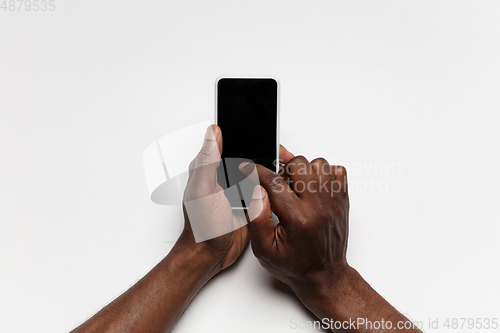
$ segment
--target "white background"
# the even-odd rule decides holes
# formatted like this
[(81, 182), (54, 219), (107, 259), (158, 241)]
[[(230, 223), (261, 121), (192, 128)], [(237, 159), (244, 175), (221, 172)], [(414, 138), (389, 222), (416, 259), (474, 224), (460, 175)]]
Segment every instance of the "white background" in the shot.
[[(274, 75), (281, 80), (281, 142), (295, 153), (311, 159), (322, 155), (332, 163), (347, 165), (351, 184), (351, 227), (348, 260), (391, 303), (413, 319), (427, 323), (429, 318), (472, 317), (500, 317), (499, 223), (500, 27), (500, 1), (113, 1), (55, 1), (55, 12), (0, 11), (0, 332), (65, 332), (71, 330), (137, 281), (168, 253), (183, 224), (180, 207), (154, 205), (148, 197), (142, 162), (143, 151), (154, 140), (174, 130), (213, 117), (215, 78), (221, 74)], [(248, 250), (237, 267), (212, 280), (194, 300), (173, 331), (179, 332), (289, 332), (291, 319), (302, 321), (314, 319), (287, 290), (272, 280)], [(387, 164), (396, 168), (387, 173)]]

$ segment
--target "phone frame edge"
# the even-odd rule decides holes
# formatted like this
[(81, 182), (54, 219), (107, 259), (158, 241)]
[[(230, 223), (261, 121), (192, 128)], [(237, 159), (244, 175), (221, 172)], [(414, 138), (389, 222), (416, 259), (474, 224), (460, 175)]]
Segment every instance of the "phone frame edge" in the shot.
[[(272, 79), (276, 81), (277, 87), (277, 105), (276, 109), (277, 114), (276, 129), (276, 169), (274, 170), (277, 174), (279, 171), (279, 164), (280, 134), (280, 103), (281, 83), (279, 79), (275, 76), (271, 75), (219, 75), (215, 80), (214, 113), (214, 124), (218, 125), (217, 121), (218, 91), (218, 82), (222, 79), (228, 78), (231, 79)], [(230, 207), (233, 209), (248, 209), (248, 207)]]

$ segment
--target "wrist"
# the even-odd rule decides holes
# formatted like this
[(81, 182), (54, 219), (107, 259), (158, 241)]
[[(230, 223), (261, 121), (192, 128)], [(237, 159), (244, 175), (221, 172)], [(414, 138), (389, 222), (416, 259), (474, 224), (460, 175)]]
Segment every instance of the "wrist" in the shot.
[(172, 249), (169, 255), (175, 256), (178, 260), (187, 262), (190, 268), (195, 270), (201, 273), (202, 272), (211, 277), (218, 273), (220, 270), (220, 266), (225, 254), (221, 251), (216, 251), (208, 246), (205, 242), (195, 242), (193, 237), (184, 230)]
[(292, 288), (304, 305), (316, 314), (320, 314), (327, 307), (331, 308), (335, 306), (340, 298), (344, 290), (349, 287), (349, 285), (354, 277), (356, 271), (345, 262), (343, 262), (322, 271), (311, 274), (308, 277), (305, 281), (292, 287)]

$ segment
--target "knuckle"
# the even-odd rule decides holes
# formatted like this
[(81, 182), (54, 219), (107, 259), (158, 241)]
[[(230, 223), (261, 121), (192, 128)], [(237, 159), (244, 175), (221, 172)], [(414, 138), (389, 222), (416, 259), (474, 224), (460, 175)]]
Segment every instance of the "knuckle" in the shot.
[(207, 149), (203, 148), (198, 154), (196, 157), (195, 168), (200, 165), (202, 166), (214, 163), (216, 163), (219, 161), (220, 157), (213, 149)]
[(314, 159), (311, 163), (317, 173), (331, 175), (332, 173), (331, 168), (329, 163), (325, 158), (321, 157)]
[(191, 179), (193, 175), (196, 164), (196, 158), (194, 158), (190, 163), (188, 167), (188, 181), (191, 180)]
[(213, 154), (211, 150), (209, 149), (204, 149), (206, 148), (202, 149), (201, 149), (196, 158), (198, 162), (203, 162), (201, 163), (208, 162), (212, 159)]
[(283, 179), (280, 175), (272, 173), (270, 173), (264, 176), (264, 184), (271, 188), (275, 188), (283, 185)]
[(289, 175), (304, 175), (311, 172), (311, 166), (307, 159), (304, 156), (300, 155), (296, 156), (289, 161), (285, 167), (286, 170)]
[(189, 172), (191, 175), (196, 166), (196, 158), (194, 158), (190, 163), (188, 169), (189, 167)]
[(326, 159), (322, 157), (317, 157), (319, 158), (315, 158), (311, 163), (312, 164), (329, 164), (327, 160)]
[(294, 157), (287, 163), (290, 164), (296, 164), (301, 163), (308, 162), (306, 158), (302, 155), (298, 155)]
[(215, 156), (220, 155), (217, 143), (216, 141), (208, 139), (205, 139), (205, 140), (199, 152), (198, 156), (203, 157), (211, 157)]
[(309, 218), (307, 217), (299, 216), (301, 217), (297, 217), (295, 221), (295, 225), (299, 230), (304, 231), (308, 230), (309, 229), (311, 225), (310, 220), (311, 222), (310, 216)]

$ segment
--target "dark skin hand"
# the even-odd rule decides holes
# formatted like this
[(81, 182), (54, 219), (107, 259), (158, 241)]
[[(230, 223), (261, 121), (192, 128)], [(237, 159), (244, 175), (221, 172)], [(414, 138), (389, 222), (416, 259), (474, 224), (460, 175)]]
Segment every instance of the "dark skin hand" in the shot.
[[(345, 168), (340, 166), (332, 166), (322, 157), (310, 162), (301, 155), (290, 159), (278, 174), (260, 165), (240, 165), (240, 171), (249, 176), (256, 166), (260, 185), (254, 189), (253, 199), (249, 209), (249, 215), (252, 221), (248, 224), (253, 252), (263, 267), (276, 278), (289, 286), (304, 304), (309, 309), (320, 319), (326, 318), (343, 323), (363, 318), (372, 321), (385, 322), (384, 327), (379, 329), (344, 324), (342, 328), (331, 331), (340, 332), (421, 332), (417, 329), (397, 329), (398, 322), (409, 322), (406, 318), (370, 287), (357, 271), (348, 265), (346, 255), (349, 224), (349, 202), (347, 190), (347, 177)], [(274, 227), (270, 212), (275, 213), (281, 223)]]
[[(408, 321), (368, 285), (360, 275), (347, 264), (346, 257), (348, 230), (348, 202), (346, 172), (343, 167), (331, 167), (325, 159), (316, 159), (310, 163), (302, 156), (295, 157), (283, 147), (280, 147), (280, 161), (286, 165), (279, 175), (259, 165), (250, 164), (240, 169), (244, 174), (258, 178), (262, 186), (256, 186), (253, 199), (246, 217), (242, 210), (232, 211), (228, 201), (215, 179), (222, 149), (222, 136), (219, 128), (213, 124), (208, 130), (201, 151), (189, 166), (190, 171), (183, 204), (185, 224), (182, 234), (168, 255), (140, 281), (72, 332), (169, 332), (198, 291), (216, 274), (234, 263), (238, 258), (251, 238), (253, 251), (260, 262), (274, 277), (289, 285), (305, 306), (321, 319), (328, 318), (338, 321), (360, 318), (366, 318), (371, 321), (391, 321), (393, 329), (374, 329), (354, 328), (341, 329), (336, 332), (421, 332), (413, 329), (404, 330), (395, 328), (398, 321)], [(194, 235), (207, 239), (212, 231), (221, 236), (197, 243)], [(272, 210), (281, 222), (274, 228), (271, 216)], [(252, 221), (247, 227), (245, 223), (247, 219)], [(220, 230), (231, 230), (223, 235)], [(252, 174), (253, 168), (257, 168), (257, 174)]]
[[(219, 164), (222, 147), (222, 135), (218, 126), (213, 125), (208, 128), (203, 145), (199, 153), (191, 163), (188, 182), (184, 195), (184, 212), (185, 222), (183, 232), (168, 255), (144, 277), (128, 290), (72, 332), (76, 333), (89, 332), (117, 332), (121, 333), (132, 332), (144, 333), (153, 332), (169, 332), (197, 293), (212, 277), (234, 263), (248, 244), (249, 236), (244, 211), (232, 211), (228, 201), (215, 179), (215, 173)], [(234, 224), (233, 231), (203, 242), (196, 242), (193, 234), (192, 223), (189, 218), (194, 213), (188, 214), (186, 207), (188, 203), (200, 198), (208, 198), (208, 201), (202, 200), (201, 215), (203, 219), (202, 224), (217, 228), (229, 223)], [(287, 162), (290, 154), (280, 146), (280, 159)]]

